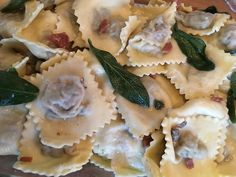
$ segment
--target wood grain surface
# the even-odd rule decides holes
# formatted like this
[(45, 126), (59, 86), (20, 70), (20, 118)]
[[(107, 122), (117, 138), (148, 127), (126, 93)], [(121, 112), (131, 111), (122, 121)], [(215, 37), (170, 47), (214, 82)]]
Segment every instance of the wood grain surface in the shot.
[[(12, 174), (11, 175), (22, 177), (39, 177), (39, 175), (27, 174), (25, 174), (19, 171), (12, 168), (12, 166), (16, 160), (16, 156), (0, 156), (0, 176), (3, 176), (3, 174), (8, 175)], [(181, 0), (181, 2), (183, 2), (187, 5), (191, 5), (194, 7), (202, 8), (202, 9), (207, 7), (211, 5), (215, 5), (218, 9), (220, 11), (224, 12), (228, 12), (235, 18), (236, 18), (236, 14), (233, 13), (228, 7), (223, 0)], [(92, 166), (94, 165), (88, 164), (81, 171), (65, 176), (68, 177), (110, 177), (114, 176), (112, 173), (106, 172), (99, 168)], [(141, 1), (147, 1), (145, 0), (138, 0)]]

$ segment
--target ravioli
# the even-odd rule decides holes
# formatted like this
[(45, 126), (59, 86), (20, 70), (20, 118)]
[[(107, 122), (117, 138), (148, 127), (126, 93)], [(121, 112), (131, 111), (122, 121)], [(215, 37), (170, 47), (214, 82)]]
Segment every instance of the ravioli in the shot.
[[(121, 43), (119, 37), (120, 32), (121, 28), (125, 25), (125, 22), (130, 14), (130, 9), (129, 0), (112, 0), (114, 1), (105, 0), (101, 1), (95, 0), (88, 1), (84, 0), (75, 0), (73, 7), (75, 11), (75, 15), (78, 19), (77, 21), (80, 25), (80, 30), (82, 33), (82, 37), (86, 43), (89, 38), (93, 41), (94, 45), (103, 50), (107, 50), (114, 55), (116, 54), (121, 46)], [(124, 55), (120, 55), (117, 59), (119, 63), (124, 64), (127, 62), (127, 57)], [(88, 15), (86, 14), (90, 14), (89, 18), (83, 18)]]
[(72, 9), (73, 1), (65, 1), (57, 6), (55, 10), (58, 20), (56, 24), (56, 28), (54, 31), (54, 33), (65, 33), (68, 35), (69, 39), (69, 41), (73, 42), (73, 46), (83, 47), (85, 47), (85, 43), (82, 39), (82, 34), (79, 30), (79, 26), (76, 22), (76, 18), (73, 13)]
[[(167, 112), (167, 108), (172, 108), (184, 104), (184, 100), (170, 83), (167, 79), (162, 76), (157, 76), (154, 79), (148, 76), (142, 77), (142, 81), (148, 92), (150, 99), (150, 108), (145, 108), (138, 105), (130, 102), (124, 98), (120, 96), (116, 96), (118, 111), (122, 116), (125, 120), (126, 125), (128, 126), (132, 134), (136, 137), (143, 137), (144, 135), (148, 135), (156, 129), (159, 129), (161, 122), (164, 118)], [(164, 106), (158, 110), (155, 108), (154, 103), (156, 99), (162, 102)]]
[(39, 58), (47, 59), (58, 53), (63, 53), (64, 49), (57, 48), (53, 48), (49, 46), (48, 47), (49, 43), (48, 37), (53, 34), (53, 31), (56, 30), (57, 19), (57, 15), (49, 10), (42, 10), (36, 18), (28, 27), (23, 29), (13, 36), (15, 39), (23, 43), (31, 52), (32, 53)]
[[(143, 176), (145, 175), (143, 162), (142, 161), (144, 150), (141, 141), (133, 137), (128, 131), (128, 127), (126, 127), (122, 120), (118, 119), (115, 121), (111, 122), (111, 124), (106, 126), (95, 135), (95, 140), (93, 150), (95, 154), (94, 158), (91, 159), (93, 163), (101, 167), (105, 167), (105, 169), (112, 169), (117, 176)], [(119, 141), (122, 136), (123, 141)], [(126, 151), (122, 151), (125, 147)]]
[[(141, 0), (33, 0), (22, 2), (25, 7), (20, 9), (13, 13), (0, 13), (0, 68), (3, 74), (12, 66), (16, 69), (19, 77), (30, 82), (40, 90), (37, 96), (33, 101), (21, 105), (0, 107), (0, 155), (18, 155), (17, 161), (13, 167), (25, 173), (31, 173), (48, 176), (60, 176), (81, 170), (86, 163), (91, 163), (119, 177), (190, 177), (235, 177), (235, 145), (236, 129), (229, 111), (228, 92), (230, 88), (230, 77), (235, 70), (236, 60), (234, 55), (236, 47), (235, 37), (236, 23), (229, 14), (221, 13), (207, 13), (203, 11), (176, 1), (152, 0), (145, 3)], [(149, 100), (149, 106), (145, 107), (131, 102), (119, 94), (119, 86), (123, 88), (122, 82), (111, 83), (110, 79), (114, 76), (114, 72), (134, 88), (135, 95), (142, 99)], [(192, 66), (189, 56), (198, 55), (192, 59), (206, 60), (205, 55), (214, 65), (210, 71), (203, 71)], [(186, 42), (188, 36), (195, 35), (199, 40), (190, 38), (188, 42), (192, 43), (192, 48), (185, 48), (179, 45)], [(12, 92), (0, 83), (0, 95), (7, 94), (14, 98)], [(133, 74), (134, 79), (125, 77), (118, 72), (123, 69)], [(179, 28), (179, 39), (173, 33), (175, 23)], [(93, 50), (89, 49), (88, 39), (99, 49)], [(10, 0), (0, 2), (0, 10), (4, 8)], [(30, 91), (26, 93), (19, 90), (20, 95), (26, 96)], [(104, 65), (109, 66), (113, 72), (108, 72)], [(182, 36), (180, 31), (188, 33)], [(112, 84), (118, 84), (114, 90)], [(129, 97), (134, 99), (131, 91)], [(120, 65), (117, 69), (116, 60)]]
[(226, 144), (224, 148), (224, 159), (220, 163), (219, 162), (217, 167), (219, 170), (220, 176), (225, 177), (227, 176), (232, 177), (236, 175), (235, 170), (234, 172), (235, 164), (235, 150), (236, 142), (235, 135), (236, 130), (235, 125), (230, 125), (227, 129), (227, 135)]
[[(25, 128), (22, 135), (22, 139), (20, 141), (20, 145), (19, 149), (20, 153), (18, 159), (18, 161), (14, 164), (14, 168), (22, 171), (28, 173), (34, 173), (42, 175), (51, 176), (58, 176), (65, 175), (72, 172), (80, 170), (84, 164), (88, 162), (90, 157), (92, 154), (92, 146), (91, 139), (82, 140), (79, 144), (75, 144), (71, 147), (64, 147), (60, 153), (56, 154), (51, 154), (48, 152), (43, 152), (43, 148), (41, 144), (38, 136), (39, 132), (36, 127), (36, 125), (31, 117), (28, 117), (28, 119), (24, 126)], [(61, 149), (53, 149), (52, 151), (58, 152)], [(29, 159), (29, 161), (23, 160), (25, 159)]]
[[(199, 18), (197, 14), (192, 15), (190, 19), (189, 17), (189, 22), (187, 22), (192, 24), (188, 26), (184, 25), (180, 19), (178, 24), (179, 28), (187, 33), (195, 35), (203, 36), (206, 35), (210, 35), (214, 33), (219, 31), (230, 17), (230, 15), (222, 13), (219, 13), (213, 14), (200, 11), (194, 11), (186, 14), (184, 15), (189, 15), (189, 14), (198, 12), (199, 13), (203, 13), (199, 16)], [(209, 18), (206, 17), (211, 16), (212, 16), (212, 20), (211, 22)]]
[[(105, 101), (105, 99), (101, 94), (101, 90), (97, 88), (97, 84), (94, 79), (94, 75), (91, 75), (91, 70), (87, 67), (87, 63), (84, 59), (83, 53), (78, 53), (73, 56), (69, 56), (67, 59), (43, 72), (42, 74), (31, 77), (31, 82), (40, 88), (40, 96), (33, 102), (28, 104), (29, 113), (37, 124), (37, 126), (40, 131), (40, 137), (43, 144), (57, 148), (63, 147), (65, 145), (71, 145), (75, 143), (78, 143), (87, 136), (91, 136), (107, 123), (116, 118), (109, 103)], [(63, 106), (63, 100), (66, 101), (72, 97), (71, 93), (75, 94), (72, 98), (75, 100)], [(64, 92), (61, 97), (52, 90), (50, 89), (61, 89), (65, 89), (60, 91), (57, 93)], [(72, 86), (66, 89), (67, 85), (63, 85), (67, 83)], [(51, 97), (51, 100), (44, 96), (45, 94)], [(76, 91), (72, 89), (80, 89)], [(84, 93), (83, 97), (80, 93)], [(69, 108), (64, 107), (70, 105)]]
[(0, 31), (0, 35), (4, 36), (5, 37), (11, 37), (19, 31), (23, 30), (22, 29), (27, 27), (37, 16), (43, 8), (45, 6), (39, 2), (35, 0), (31, 0), (33, 1), (26, 2), (25, 7), (25, 12), (26, 13), (17, 15), (13, 14), (5, 14), (1, 12), (0, 13), (0, 27), (1, 25)]
[[(161, 174), (166, 177), (171, 176), (174, 172), (178, 176), (189, 176), (190, 174), (196, 176), (202, 176), (203, 173), (206, 176), (218, 176), (218, 172), (216, 168), (216, 164), (214, 161), (216, 158), (220, 144), (221, 131), (224, 127), (222, 125), (221, 121), (213, 118), (209, 116), (192, 116), (194, 117), (178, 118), (180, 117), (167, 118), (162, 122), (163, 130), (164, 136), (165, 134), (166, 146), (165, 153), (162, 157), (161, 164)], [(182, 144), (175, 144), (176, 142), (173, 132), (173, 128), (180, 126), (184, 121), (186, 126), (180, 127), (180, 131), (183, 132), (179, 139), (185, 139), (185, 136), (192, 136), (196, 138), (198, 144), (196, 154), (194, 149), (190, 149), (196, 147), (193, 145), (191, 145), (186, 142), (187, 145), (183, 144), (183, 149), (186, 145), (186, 151), (189, 151), (189, 154), (183, 154), (183, 157), (178, 154)], [(192, 158), (191, 161), (191, 166), (184, 165), (184, 160), (185, 156)], [(206, 149), (201, 154), (200, 147)], [(190, 143), (196, 143), (195, 141)], [(207, 166), (209, 168), (204, 168)], [(183, 133), (187, 133), (186, 135)]]
[(176, 88), (180, 90), (180, 93), (185, 95), (185, 98), (190, 99), (201, 97), (208, 96), (214, 93), (214, 90), (218, 89), (220, 84), (222, 84), (223, 80), (231, 73), (235, 65), (235, 61), (236, 61), (234, 57), (215, 47), (208, 43), (206, 49), (206, 54), (211, 60), (215, 65), (215, 69), (211, 71), (206, 72), (204, 71), (200, 71), (196, 69), (187, 63), (182, 64), (178, 65), (176, 64), (172, 64), (167, 66), (168, 71), (165, 75), (172, 80), (170, 81), (175, 84)]
[(1, 126), (0, 131), (0, 155), (14, 155), (18, 154), (18, 143), (20, 139), (22, 130), (23, 130), (23, 125), (25, 121), (25, 117), (27, 113), (27, 110), (25, 109), (25, 105), (18, 105), (16, 106), (9, 106), (1, 107), (0, 110), (0, 122)]
[(151, 136), (151, 137), (153, 140), (150, 144), (150, 145), (145, 151), (144, 157), (144, 161), (148, 177), (161, 177), (160, 168), (160, 163), (163, 153), (164, 155), (165, 144), (164, 140), (164, 136), (161, 131), (155, 131)]

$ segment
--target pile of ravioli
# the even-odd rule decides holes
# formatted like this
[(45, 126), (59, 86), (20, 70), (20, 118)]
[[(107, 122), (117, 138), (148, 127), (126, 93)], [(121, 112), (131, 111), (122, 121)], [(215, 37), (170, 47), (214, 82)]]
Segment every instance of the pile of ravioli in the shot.
[[(159, 0), (152, 0), (147, 4), (136, 4), (128, 0), (32, 0), (26, 1), (24, 11), (13, 13), (0, 13), (0, 34), (2, 38), (0, 42), (0, 70), (6, 70), (12, 67), (16, 68), (19, 75), (39, 88), (39, 96), (32, 102), (25, 104), (0, 107), (0, 155), (19, 155), (14, 168), (24, 172), (50, 176), (62, 176), (82, 169), (84, 165), (90, 162), (101, 168), (111, 172), (116, 176), (181, 177), (236, 177), (236, 126), (230, 121), (226, 104), (227, 94), (229, 87), (229, 78), (236, 66), (236, 56), (226, 53), (226, 49), (236, 49), (236, 22), (228, 14), (222, 13), (209, 14), (175, 2), (169, 3)], [(97, 59), (89, 49), (88, 38), (98, 48), (109, 52), (116, 58), (117, 62), (130, 72), (138, 76), (148, 93), (150, 100), (150, 107), (144, 107), (131, 102), (114, 91), (107, 74)], [(202, 38), (206, 45), (205, 54), (215, 65), (215, 69), (208, 71), (198, 70), (187, 62), (187, 56), (183, 53), (172, 35), (172, 27), (176, 23), (183, 32)], [(56, 43), (48, 39), (50, 35), (59, 36), (59, 41), (63, 41), (60, 36), (66, 37), (71, 46)], [(30, 63), (32, 55), (36, 60), (35, 64)], [(233, 25), (233, 31), (227, 28)], [(222, 39), (222, 34), (227, 39)]]

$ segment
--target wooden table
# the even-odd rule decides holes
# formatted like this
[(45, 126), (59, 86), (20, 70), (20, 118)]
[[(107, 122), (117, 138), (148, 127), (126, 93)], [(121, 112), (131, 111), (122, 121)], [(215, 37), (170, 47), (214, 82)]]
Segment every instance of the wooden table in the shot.
[[(203, 9), (211, 5), (215, 5), (218, 9), (219, 11), (228, 12), (235, 18), (236, 18), (236, 14), (233, 13), (224, 2), (223, 0), (194, 0), (196, 1), (190, 0), (181, 0), (181, 2), (183, 2), (187, 5), (191, 5), (194, 7), (198, 7)], [(0, 173), (1, 173), (4, 174), (10, 174), (18, 176), (31, 177), (38, 177), (38, 175), (26, 174), (21, 173), (21, 172), (14, 169), (12, 169), (12, 165), (13, 165), (16, 159), (16, 157), (14, 156), (0, 156)], [(96, 168), (91, 165), (86, 165), (82, 171), (68, 175), (66, 176), (69, 177), (110, 177), (114, 176), (111, 174), (113, 173), (105, 172), (103, 170), (96, 167)], [(0, 174), (0, 175), (1, 177), (2, 175)]]

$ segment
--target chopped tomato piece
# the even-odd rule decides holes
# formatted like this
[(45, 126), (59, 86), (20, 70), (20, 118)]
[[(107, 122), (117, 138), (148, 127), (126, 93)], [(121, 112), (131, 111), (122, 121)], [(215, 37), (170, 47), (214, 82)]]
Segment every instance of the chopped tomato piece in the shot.
[(171, 42), (167, 42), (163, 48), (162, 49), (162, 53), (167, 54), (165, 53), (169, 53), (172, 49), (173, 47)]
[(151, 136), (151, 135), (147, 136), (144, 136), (142, 141), (143, 147), (147, 147), (151, 145), (150, 144), (153, 140)]
[(224, 98), (216, 96), (212, 95), (211, 96), (211, 100), (216, 102), (220, 103), (224, 100), (222, 99)]
[(98, 33), (102, 34), (108, 32), (108, 29), (110, 25), (108, 20), (107, 19), (103, 19), (105, 20), (102, 20), (100, 24), (98, 29)]
[(48, 38), (49, 42), (54, 45), (54, 46), (58, 48), (62, 48), (66, 49), (69, 48), (70, 43), (68, 35), (64, 32), (62, 33), (50, 34), (52, 35), (48, 36)]
[(194, 168), (194, 164), (193, 159), (189, 158), (185, 158), (187, 159), (184, 159), (185, 166), (189, 169), (190, 169)]
[(24, 156), (20, 158), (20, 161), (25, 162), (32, 162), (32, 157), (30, 157)]

